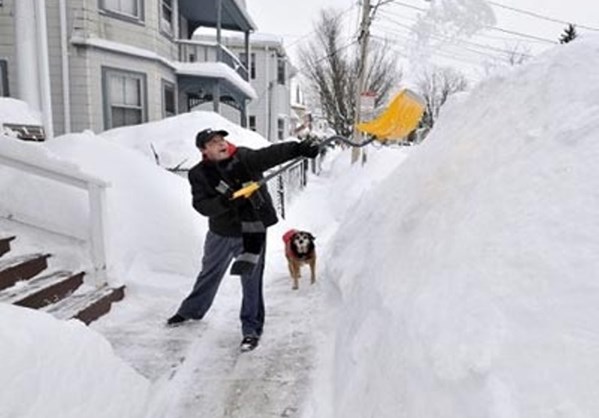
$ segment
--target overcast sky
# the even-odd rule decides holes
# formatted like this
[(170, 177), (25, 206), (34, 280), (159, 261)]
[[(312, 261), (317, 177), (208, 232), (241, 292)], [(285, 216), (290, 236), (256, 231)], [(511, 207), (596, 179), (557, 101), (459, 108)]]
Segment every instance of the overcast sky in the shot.
[[(359, 3), (355, 0), (303, 0), (299, 1), (279, 0), (246, 0), (248, 10), (258, 27), (258, 31), (276, 34), (282, 36), (289, 53), (294, 58), (296, 47), (306, 41), (313, 29), (313, 25), (323, 7), (332, 7), (341, 11), (352, 9), (344, 15), (348, 31), (348, 36), (355, 32), (358, 20)], [(495, 0), (497, 4), (513, 7), (555, 19), (571, 22), (599, 29), (599, 0)], [(497, 19), (497, 27), (507, 30), (515, 31), (549, 40), (557, 40), (566, 25), (561, 23), (556, 23), (515, 12), (494, 5), (493, 9)], [(401, 24), (411, 26), (419, 11), (408, 6), (427, 9), (430, 3), (423, 0), (399, 0), (385, 7), (385, 12), (381, 13), (374, 25), (379, 34), (390, 37), (394, 33), (408, 34), (409, 29), (397, 25), (397, 21)], [(552, 47), (550, 43), (528, 38), (517, 37), (498, 31), (489, 31), (484, 38), (471, 39), (471, 41), (503, 47), (512, 39), (516, 39), (533, 54), (545, 48)], [(473, 55), (473, 60), (486, 58), (481, 54), (475, 55), (471, 52), (463, 51)], [(491, 54), (494, 50), (482, 50)], [(583, 33), (585, 29), (579, 29), (579, 33)]]

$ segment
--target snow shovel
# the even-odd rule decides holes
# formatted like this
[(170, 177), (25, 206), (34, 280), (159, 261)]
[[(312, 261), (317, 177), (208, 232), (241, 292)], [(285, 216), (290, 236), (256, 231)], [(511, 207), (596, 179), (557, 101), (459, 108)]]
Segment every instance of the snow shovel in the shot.
[(424, 112), (425, 106), (425, 100), (418, 94), (408, 89), (403, 89), (393, 98), (385, 111), (374, 120), (358, 124), (356, 128), (361, 131), (376, 137), (376, 139), (382, 142), (389, 140), (402, 138), (406, 136), (416, 128)]
[[(424, 112), (425, 103), (424, 99), (417, 94), (408, 89), (404, 89), (395, 96), (385, 111), (377, 118), (372, 121), (359, 124), (355, 128), (371, 135), (370, 139), (360, 143), (356, 143), (344, 137), (336, 135), (326, 139), (320, 145), (321, 148), (327, 144), (335, 140), (343, 142), (354, 147), (362, 147), (376, 140), (383, 142), (390, 139), (396, 139), (404, 137), (416, 128)], [(269, 174), (259, 181), (249, 183), (237, 191), (233, 195), (233, 199), (241, 197), (248, 198), (262, 186), (271, 179), (284, 172), (305, 159), (307, 157), (298, 157), (280, 168)]]
[[(294, 159), (282, 166), (278, 169), (270, 173), (260, 180), (258, 181), (248, 183), (240, 189), (233, 193), (233, 199), (241, 197), (248, 198), (262, 186), (270, 180), (280, 174), (288, 170), (297, 164), (308, 158), (301, 156)], [(337, 135), (333, 136), (328, 138), (320, 143), (318, 147), (322, 148), (326, 145), (336, 140), (347, 144), (354, 147), (362, 147), (374, 141), (375, 137), (361, 143), (356, 143), (344, 137)]]

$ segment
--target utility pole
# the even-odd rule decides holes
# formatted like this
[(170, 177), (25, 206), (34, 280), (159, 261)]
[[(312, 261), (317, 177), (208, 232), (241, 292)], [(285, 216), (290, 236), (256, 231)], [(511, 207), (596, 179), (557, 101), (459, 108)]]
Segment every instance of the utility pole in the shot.
[[(358, 77), (355, 94), (355, 117), (354, 126), (361, 122), (361, 96), (365, 88), (366, 80), (367, 48), (368, 48), (369, 32), (371, 22), (370, 17), (371, 9), (370, 0), (363, 0), (362, 16), (358, 41), (360, 46), (360, 55), (358, 71)], [(351, 160), (352, 164), (356, 162), (359, 158), (361, 149), (353, 146)], [(354, 128), (354, 141), (357, 143), (361, 143), (363, 139), (362, 135), (358, 130)]]

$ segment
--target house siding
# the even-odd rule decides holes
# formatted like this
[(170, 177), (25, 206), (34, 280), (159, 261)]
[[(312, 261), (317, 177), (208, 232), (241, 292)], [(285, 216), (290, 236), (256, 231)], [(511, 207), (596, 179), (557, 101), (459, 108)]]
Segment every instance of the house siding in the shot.
[[(172, 83), (177, 89), (177, 78), (173, 68), (167, 63), (179, 61), (179, 47), (174, 37), (161, 30), (161, 2), (157, 0), (142, 0), (143, 8), (141, 20), (129, 19), (101, 9), (102, 0), (66, 0), (67, 26), (68, 82), (71, 120), (69, 129), (65, 126), (64, 91), (61, 41), (60, 0), (46, 0), (46, 10), (53, 125), (55, 135), (62, 135), (68, 130), (78, 132), (89, 129), (99, 133), (105, 130), (104, 102), (102, 80), (102, 68), (106, 67), (143, 74), (146, 84), (146, 121), (163, 119), (163, 82)], [(4, 0), (0, 12), (0, 59), (7, 60), (10, 96), (19, 98), (14, 39), (14, 0)], [(187, 37), (188, 23), (183, 16), (176, 14), (178, 21), (174, 29), (178, 28), (183, 38)], [(125, 50), (129, 47), (135, 47), (154, 54), (161, 59), (136, 56)], [(101, 45), (101, 41), (113, 42), (114, 49)], [(176, 97), (180, 104), (186, 97)]]
[(71, 92), (73, 112), (73, 119), (78, 125), (73, 127), (74, 132), (89, 128), (97, 133), (105, 130), (105, 122), (102, 79), (102, 68), (109, 68), (127, 71), (133, 71), (145, 75), (146, 81), (146, 109), (147, 121), (163, 119), (162, 86), (163, 80), (176, 84), (176, 77), (170, 68), (158, 62), (137, 57), (131, 57), (123, 54), (91, 48), (80, 47), (81, 51), (80, 63), (75, 63), (71, 69)]
[(58, 0), (46, 0), (46, 11), (47, 37), (50, 73), (51, 96), (53, 123), (55, 133), (65, 133), (63, 99), (62, 66), (60, 36), (60, 13)]
[(18, 93), (17, 88), (16, 71), (14, 40), (14, 0), (4, 0), (3, 5), (0, 9), (0, 59), (7, 61), (8, 79), (8, 84), (10, 95), (15, 98)]
[[(280, 115), (285, 115), (285, 130), (284, 137), (288, 137), (290, 133), (291, 98), (289, 77), (290, 71), (289, 65), (286, 64), (286, 83), (282, 85), (277, 83), (277, 53), (281, 51), (282, 45), (261, 45), (257, 43), (251, 43), (251, 53), (255, 54), (256, 64), (255, 72), (257, 76), (249, 81), (258, 95), (258, 99), (250, 102), (247, 109), (247, 114), (256, 117), (256, 131), (272, 142), (276, 142), (278, 138), (277, 131), (277, 121)], [(232, 44), (227, 46), (238, 55), (244, 51), (240, 46)]]
[(126, 44), (151, 51), (170, 60), (177, 59), (178, 49), (172, 38), (160, 30), (160, 1), (143, 1), (143, 21), (135, 22), (118, 17), (100, 8), (101, 0), (84, 0), (82, 5), (70, 5), (71, 14), (79, 21), (80, 34), (85, 37), (94, 37), (120, 43), (126, 38)]

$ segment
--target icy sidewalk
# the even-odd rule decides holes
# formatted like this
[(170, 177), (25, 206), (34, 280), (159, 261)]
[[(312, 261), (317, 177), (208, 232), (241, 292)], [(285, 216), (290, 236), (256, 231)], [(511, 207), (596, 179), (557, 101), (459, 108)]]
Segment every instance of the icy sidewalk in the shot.
[[(239, 349), (240, 338), (238, 315), (238, 303), (230, 303), (205, 319), (208, 325), (188, 348), (186, 359), (169, 382), (162, 382), (159, 395), (151, 409), (151, 417), (181, 418), (195, 416), (249, 418), (254, 417), (298, 416), (309, 387), (314, 355), (312, 324), (319, 304), (318, 285), (305, 287), (297, 292), (291, 292), (290, 282), (284, 270), (280, 269), (278, 265), (267, 273), (272, 278), (265, 289), (267, 305), (267, 321), (261, 343), (254, 352), (240, 354)], [(236, 279), (227, 277), (221, 290), (223, 296), (237, 296), (239, 286)], [(272, 260), (279, 255), (271, 254)]]
[[(310, 389), (311, 374), (314, 368), (316, 335), (321, 327), (319, 323), (324, 296), (324, 267), (317, 265), (317, 284), (310, 285), (307, 267), (303, 268), (299, 291), (292, 291), (281, 235), (291, 227), (308, 228), (320, 235), (320, 227), (310, 225), (318, 212), (322, 221), (325, 210), (315, 210), (314, 205), (320, 200), (311, 194), (325, 195), (326, 178), (315, 178), (311, 183), (311, 192), (296, 201), (298, 210), (290, 210), (289, 218), (269, 230), (264, 290), (266, 309), (265, 331), (258, 348), (250, 353), (240, 353), (239, 346), (241, 339), (239, 313), (241, 294), (239, 278), (227, 275), (224, 279), (211, 309), (202, 321), (194, 321), (175, 328), (164, 327), (165, 320), (176, 308), (193, 284), (193, 278), (154, 274), (147, 282), (163, 284), (159, 287), (148, 287), (131, 289), (134, 300), (109, 315), (109, 319), (100, 322), (94, 327), (110, 340), (117, 354), (127, 361), (137, 370), (152, 381), (154, 394), (148, 407), (148, 418), (185, 418), (193, 416), (250, 418), (257, 417), (300, 417), (303, 405)], [(324, 254), (326, 241), (324, 237), (319, 236), (319, 249)], [(297, 214), (303, 213), (303, 220), (294, 222)]]
[[(337, 231), (339, 221), (371, 185), (384, 177), (384, 173), (396, 166), (405, 154), (399, 150), (377, 153), (373, 169), (365, 170), (358, 165), (350, 167), (347, 153), (328, 159), (320, 176), (311, 178), (308, 187), (288, 208), (287, 219), (269, 229), (265, 278), (266, 325), (259, 347), (253, 352), (240, 354), (239, 345), (241, 338), (239, 316), (241, 293), (239, 278), (230, 276), (225, 277), (211, 309), (204, 319), (171, 329), (164, 326), (167, 317), (172, 314), (192, 286), (194, 277), (163, 276), (150, 272), (147, 283), (131, 290), (131, 299), (95, 327), (112, 342), (118, 355), (126, 360), (142, 374), (152, 380), (154, 393), (149, 406), (148, 418), (187, 418), (193, 416), (251, 418), (278, 417), (302, 417), (312, 390), (313, 377), (321, 348), (323, 330), (328, 329), (324, 323), (332, 281), (326, 275), (330, 256), (326, 244)], [(317, 282), (310, 286), (307, 267), (303, 268), (299, 291), (292, 290), (281, 236), (290, 228), (310, 230), (317, 238)]]
[[(175, 328), (167, 328), (163, 323), (188, 289), (186, 285), (178, 284), (177, 289), (159, 296), (154, 294), (150, 301), (137, 300), (130, 306), (112, 314), (110, 321), (102, 321), (96, 327), (112, 344), (116, 353), (153, 382), (153, 394), (149, 407), (148, 418), (183, 418), (195, 416), (251, 418), (256, 417), (295, 417), (299, 415), (309, 387), (314, 358), (314, 335), (317, 328), (322, 295), (320, 283), (311, 286), (304, 276), (298, 291), (292, 291), (282, 247), (273, 231), (270, 238), (265, 277), (266, 321), (264, 334), (256, 351), (241, 354), (238, 349), (241, 338), (239, 317), (239, 308), (241, 300), (239, 278), (230, 276), (225, 277), (212, 308), (203, 321), (194, 321)], [(183, 279), (164, 276), (162, 280), (180, 282)], [(192, 279), (184, 279), (188, 286), (192, 286)], [(152, 293), (145, 288), (143, 294)]]

